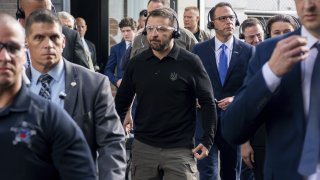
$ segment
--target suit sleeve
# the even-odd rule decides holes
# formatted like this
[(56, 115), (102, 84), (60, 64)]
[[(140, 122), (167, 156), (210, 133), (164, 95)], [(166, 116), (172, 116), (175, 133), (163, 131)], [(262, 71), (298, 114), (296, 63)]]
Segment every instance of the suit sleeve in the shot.
[(121, 123), (119, 117), (116, 112), (114, 102), (111, 91), (110, 84), (106, 77), (104, 77), (96, 93), (98, 94), (95, 101), (95, 119), (96, 139), (98, 148), (97, 149), (99, 154), (98, 158), (99, 176), (99, 180), (120, 179), (124, 179), (125, 177), (126, 162), (125, 145), (125, 136), (123, 128)]
[(40, 122), (42, 127), (47, 135), (51, 145), (51, 154), (54, 165), (58, 171), (60, 175), (61, 179), (70, 180), (95, 180), (96, 178), (95, 168), (91, 154), (87, 143), (80, 129), (66, 112), (59, 108), (55, 106), (49, 106), (46, 112), (45, 116), (46, 120)]
[[(244, 84), (243, 85), (235, 96), (234, 100), (224, 113), (222, 117), (221, 124), (222, 133), (226, 140), (233, 144), (242, 144), (253, 136), (255, 132), (263, 122), (259, 116), (259, 115), (268, 102), (272, 95), (263, 77), (262, 71), (262, 67), (265, 63), (265, 61), (262, 61), (259, 56), (260, 53), (255, 53), (255, 55), (251, 58)], [(259, 51), (263, 52), (262, 47)]]
[(108, 59), (107, 65), (106, 65), (104, 73), (110, 80), (112, 84), (116, 86), (116, 84), (119, 79), (120, 78), (118, 78), (114, 75), (117, 64), (117, 55), (115, 47), (112, 47), (111, 50), (110, 55)]
[(198, 56), (197, 55), (195, 68), (196, 72), (193, 72), (197, 75), (195, 80), (196, 84), (196, 93), (198, 100), (199, 103), (201, 107), (202, 113), (201, 112), (203, 123), (202, 121), (204, 132), (203, 140), (201, 143), (209, 150), (210, 150), (212, 145), (213, 145), (214, 137), (217, 127), (217, 115), (216, 106), (214, 102), (214, 97), (211, 83), (209, 77), (204, 68)]

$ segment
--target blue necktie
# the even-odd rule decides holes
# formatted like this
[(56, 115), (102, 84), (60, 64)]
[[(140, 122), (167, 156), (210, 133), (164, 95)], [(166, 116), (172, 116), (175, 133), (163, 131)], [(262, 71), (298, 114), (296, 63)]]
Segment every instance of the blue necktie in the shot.
[(52, 78), (49, 74), (44, 74), (40, 76), (38, 80), (38, 82), (41, 82), (42, 86), (40, 90), (39, 95), (45, 98), (46, 99), (50, 100), (51, 99), (51, 95), (49, 83), (51, 82)]
[(228, 61), (227, 55), (225, 49), (226, 51), (227, 46), (224, 44), (222, 44), (219, 49), (221, 49), (220, 55), (219, 58), (218, 68), (219, 72), (220, 80), (222, 85), (224, 84), (225, 78), (227, 73), (228, 67), (227, 63)]
[(307, 121), (307, 127), (304, 141), (303, 150), (301, 156), (300, 163), (298, 168), (298, 172), (302, 175), (306, 177), (316, 172), (317, 163), (319, 162), (320, 144), (320, 122), (319, 124), (320, 118), (320, 109), (319, 111), (320, 103), (320, 46), (319, 42), (316, 46), (318, 50), (318, 54), (316, 58), (314, 66), (311, 80), (310, 99), (309, 113)]

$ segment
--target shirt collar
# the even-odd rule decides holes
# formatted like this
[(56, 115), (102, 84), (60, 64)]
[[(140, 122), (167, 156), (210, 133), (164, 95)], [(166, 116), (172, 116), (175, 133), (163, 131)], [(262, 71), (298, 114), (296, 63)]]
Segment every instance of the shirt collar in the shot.
[(3, 116), (9, 113), (10, 112), (20, 112), (27, 111), (30, 105), (30, 97), (28, 96), (30, 91), (25, 86), (23, 83), (22, 84), (21, 88), (17, 94), (14, 98), (13, 102), (6, 108), (5, 109), (5, 110), (1, 112), (0, 116)]
[(319, 39), (318, 39), (308, 32), (304, 26), (302, 26), (301, 31), (301, 36), (306, 38), (307, 40), (307, 48), (310, 49), (314, 46), (313, 45), (319, 41)]
[[(64, 64), (63, 59), (60, 59), (60, 60), (56, 66), (47, 73), (48, 74), (56, 81), (59, 81), (64, 74), (63, 71), (64, 73)], [(37, 83), (39, 82), (37, 82), (39, 78), (42, 74), (31, 66), (31, 68), (32, 80), (31, 78), (32, 83), (38, 84)]]
[[(172, 58), (170, 59), (178, 60), (178, 56), (180, 51), (178, 46), (175, 43), (172, 49), (166, 57), (164, 57), (164, 59), (168, 57)], [(146, 60), (150, 60), (152, 57), (156, 57), (153, 53), (151, 47), (147, 50), (146, 55)]]
[(233, 47), (233, 43), (234, 37), (232, 36), (227, 42), (223, 43), (219, 40), (217, 39), (219, 38), (215, 38), (215, 51), (218, 51), (221, 45), (224, 44), (226, 45), (229, 50), (231, 50)]

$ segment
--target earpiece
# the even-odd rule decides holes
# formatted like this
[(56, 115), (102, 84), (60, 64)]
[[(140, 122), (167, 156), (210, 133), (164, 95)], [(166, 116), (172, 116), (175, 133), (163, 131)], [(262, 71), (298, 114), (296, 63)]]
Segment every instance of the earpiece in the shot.
[[(213, 12), (215, 8), (214, 6), (209, 12), (207, 18), (208, 19), (207, 28), (211, 30), (211, 29), (215, 29), (214, 24), (212, 21), (211, 17), (210, 16)], [(238, 19), (237, 15), (234, 10), (230, 7), (234, 14), (236, 19), (235, 24), (235, 26), (239, 26), (240, 24), (239, 20)]]
[[(180, 37), (181, 35), (181, 33), (179, 27), (179, 23), (177, 18), (174, 14), (173, 17), (175, 20), (177, 24), (177, 28), (172, 32), (172, 38), (175, 38), (176, 39)], [(148, 15), (146, 20), (144, 30), (143, 28), (142, 34), (146, 36), (147, 35), (147, 31), (146, 27), (148, 20), (150, 16), (151, 15)]]
[[(20, 8), (20, 4), (19, 1), (21, 0), (17, 0), (17, 4), (16, 17), (17, 21), (19, 19), (25, 19), (25, 12)], [(51, 7), (51, 11), (55, 13), (56, 13), (56, 10), (54, 5), (52, 3)]]
[(19, 19), (24, 19), (25, 17), (25, 13), (24, 12), (20, 7), (20, 5), (19, 0), (17, 0), (17, 4), (16, 17), (17, 21)]
[(143, 12), (143, 16), (146, 17), (148, 16), (148, 14), (147, 10), (144, 10)]

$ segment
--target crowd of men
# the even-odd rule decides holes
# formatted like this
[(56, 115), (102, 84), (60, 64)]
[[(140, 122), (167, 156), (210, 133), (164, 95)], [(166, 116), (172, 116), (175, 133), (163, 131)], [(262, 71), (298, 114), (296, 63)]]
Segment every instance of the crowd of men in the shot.
[[(166, 0), (149, 0), (145, 10), (139, 13), (139, 25), (130, 17), (123, 18), (118, 25), (122, 35), (122, 41), (111, 48), (111, 53), (104, 69), (98, 66), (94, 44), (85, 38), (87, 27), (86, 22), (82, 17), (75, 18), (67, 12), (56, 12), (51, 0), (18, 0), (17, 20), (6, 14), (0, 12), (0, 108), (1, 160), (1, 177), (7, 179), (89, 179), (118, 180), (122, 179), (207, 180), (269, 180), (274, 179), (313, 180), (320, 179), (320, 114), (318, 110), (320, 99), (320, 2), (316, 0), (295, 0), (299, 21), (290, 15), (277, 15), (270, 18), (265, 24), (255, 18), (249, 18), (240, 23), (231, 3), (219, 2), (209, 11), (207, 28), (215, 32), (214, 36), (199, 27), (199, 8), (191, 6), (184, 9), (183, 26), (179, 25), (177, 14), (170, 8)], [(125, 150), (126, 134), (134, 132), (134, 137), (130, 151)], [(111, 83), (117, 88), (115, 96), (111, 93)], [(234, 36), (238, 25), (240, 37)]]

